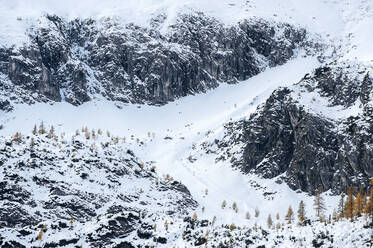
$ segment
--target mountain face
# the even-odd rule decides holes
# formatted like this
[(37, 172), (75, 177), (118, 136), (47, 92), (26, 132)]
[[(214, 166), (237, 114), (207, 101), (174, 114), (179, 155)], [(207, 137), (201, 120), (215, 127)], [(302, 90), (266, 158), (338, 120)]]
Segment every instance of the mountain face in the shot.
[[(353, 69), (350, 64), (342, 66), (330, 64), (316, 69), (313, 73), (305, 75), (296, 85), (275, 90), (262, 106), (258, 107), (257, 111), (244, 120), (230, 123), (226, 126), (225, 137), (215, 142), (221, 154), (217, 159), (232, 159), (233, 163), (245, 172), (254, 172), (267, 178), (279, 177), (278, 181), (284, 181), (294, 190), (299, 189), (313, 194), (317, 190), (327, 191), (331, 189), (335, 193), (345, 192), (348, 186), (353, 185), (357, 187), (369, 185), (369, 179), (373, 174), (373, 113), (373, 81), (368, 72), (368, 68), (356, 65)], [(327, 111), (320, 112), (321, 109), (328, 109), (344, 116), (340, 118), (328, 115)], [(242, 148), (232, 154), (232, 144), (238, 145)], [(349, 113), (350, 108), (358, 108), (356, 112)]]
[[(59, 247), (67, 245), (78, 245), (84, 241), (91, 247), (108, 247), (112, 245), (116, 247), (131, 247), (127, 241), (121, 244), (115, 240), (119, 238), (159, 239), (152, 228), (158, 220), (165, 217), (171, 218), (182, 217), (197, 206), (186, 187), (170, 177), (164, 178), (157, 176), (154, 166), (140, 162), (133, 152), (115, 138), (102, 139), (99, 134), (88, 141), (84, 134), (73, 136), (71, 140), (53, 135), (34, 135), (26, 137), (22, 136), (10, 139), (1, 139), (0, 148), (0, 166), (1, 170), (0, 195), (1, 204), (0, 209), (0, 247), (39, 247), (35, 234), (43, 229), (44, 247)], [(5, 241), (9, 233), (20, 238)], [(66, 233), (57, 239), (58, 233)]]
[[(266, 1), (255, 0), (177, 1), (124, 1), (80, 1), (66, 0), (60, 3), (64, 11), (58, 11), (58, 3), (34, 1), (35, 12), (28, 10), (28, 1), (18, 0), (0, 4), (0, 247), (11, 248), (36, 247), (107, 247), (111, 248), (160, 247), (216, 247), (223, 248), (246, 247), (371, 247), (372, 215), (361, 206), (373, 197), (366, 197), (373, 189), (369, 182), (373, 177), (373, 90), (371, 34), (373, 2), (364, 0)], [(350, 187), (361, 188), (360, 200), (348, 219), (346, 208), (339, 205), (340, 195)], [(134, 15), (148, 21), (143, 25), (131, 19)], [(315, 215), (314, 206), (317, 199), (321, 202)], [(295, 208), (301, 209), (303, 203), (303, 217)], [(82, 6), (89, 7), (85, 15)]]
[[(55, 15), (42, 16), (29, 32), (30, 42), (20, 47), (0, 47), (1, 90), (0, 107), (3, 111), (11, 111), (16, 103), (55, 102), (65, 101), (76, 106), (102, 96), (108, 100), (129, 103), (160, 105), (187, 95), (205, 92), (219, 86), (219, 82), (234, 83), (250, 78), (267, 68), (283, 64), (295, 55), (297, 47), (306, 49), (309, 54), (321, 53), (325, 46), (314, 42), (307, 36), (306, 30), (283, 23), (274, 23), (259, 19), (247, 19), (235, 25), (228, 26), (203, 13), (196, 12), (180, 15), (164, 34), (161, 28), (166, 18), (163, 14), (153, 17), (148, 27), (141, 27), (134, 24), (124, 24), (114, 17), (100, 20), (82, 19), (67, 21)], [(365, 185), (372, 174), (371, 121), (372, 81), (368, 73), (369, 68), (362, 65), (357, 69), (349, 62), (339, 62), (331, 66), (327, 65), (307, 74), (296, 86), (276, 90), (256, 112), (242, 121), (228, 125), (226, 138), (220, 142), (219, 147), (229, 147), (233, 144), (242, 143), (239, 158), (236, 162), (244, 172), (254, 171), (267, 179), (282, 175), (291, 188), (313, 193), (317, 189), (325, 191), (331, 189), (337, 193), (345, 190), (348, 185), (358, 185), (363, 180)], [(298, 100), (304, 91), (328, 101), (327, 107), (333, 108), (339, 106), (347, 109), (360, 103), (358, 115), (345, 116), (346, 120), (337, 120), (308, 111)], [(242, 135), (237, 138), (235, 134), (239, 129)], [(294, 97), (294, 89), (301, 92)], [(350, 67), (358, 71), (352, 73)]]
[[(67, 21), (57, 16), (48, 15), (41, 18), (30, 33), (30, 43), (19, 48), (0, 47), (0, 61), (2, 77), (3, 91), (13, 95), (21, 101), (29, 103), (43, 101), (66, 101), (77, 106), (91, 100), (96, 94), (109, 100), (134, 103), (163, 104), (181, 97), (215, 88), (222, 82), (236, 83), (256, 75), (268, 66), (281, 65), (293, 56), (295, 48), (311, 46), (306, 37), (306, 30), (281, 23), (271, 23), (261, 19), (245, 20), (234, 26), (227, 26), (215, 19), (201, 13), (182, 14), (169, 28), (167, 33), (163, 35), (159, 28), (165, 18), (162, 14), (152, 19), (149, 27), (145, 28), (131, 24), (123, 24), (117, 20), (110, 18), (100, 21), (90, 19)], [(11, 100), (2, 100), (1, 109), (8, 109)]]

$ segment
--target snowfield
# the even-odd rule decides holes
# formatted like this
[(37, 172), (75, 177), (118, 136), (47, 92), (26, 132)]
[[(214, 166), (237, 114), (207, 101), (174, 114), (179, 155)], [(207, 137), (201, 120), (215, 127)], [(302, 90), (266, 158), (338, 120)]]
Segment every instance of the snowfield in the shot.
[[(218, 137), (225, 122), (246, 117), (256, 109), (272, 92), (276, 87), (291, 85), (299, 80), (305, 74), (320, 65), (315, 58), (305, 58), (301, 55), (282, 66), (270, 69), (244, 82), (234, 85), (223, 84), (215, 90), (194, 96), (189, 96), (161, 107), (142, 105), (136, 106), (108, 102), (100, 99), (75, 107), (66, 103), (23, 105), (18, 105), (14, 111), (3, 115), (1, 119), (4, 128), (0, 131), (0, 135), (8, 136), (16, 132), (29, 133), (33, 126), (42, 122), (47, 126), (53, 125), (59, 132), (65, 132), (69, 135), (73, 135), (76, 129), (87, 126), (91, 129), (98, 129), (107, 130), (114, 135), (125, 137), (129, 140), (131, 149), (141, 158), (146, 161), (154, 161), (160, 174), (168, 174), (185, 184), (200, 205), (197, 215), (210, 219), (214, 216), (218, 217), (219, 223), (231, 223), (244, 224), (247, 210), (253, 214), (256, 207), (261, 206), (264, 218), (260, 221), (265, 222), (268, 214), (273, 213), (273, 209), (281, 213), (285, 213), (290, 204), (295, 208), (301, 199), (306, 200), (309, 213), (313, 212), (312, 199), (305, 194), (298, 194), (291, 190), (285, 185), (278, 185), (272, 180), (266, 180), (260, 179), (253, 175), (252, 178), (243, 176), (241, 172), (233, 170), (229, 163), (214, 163), (214, 156), (207, 155), (198, 145), (206, 140), (206, 132), (214, 132), (214, 137)], [(255, 182), (271, 192), (277, 192), (274, 199), (267, 200), (263, 195), (266, 190), (257, 190), (249, 182)], [(235, 201), (239, 207), (238, 213), (228, 209), (222, 210), (221, 205), (224, 199), (229, 206)], [(328, 201), (330, 212), (336, 207), (336, 197), (329, 196)], [(155, 138), (148, 138), (148, 132), (155, 133)], [(187, 159), (192, 156), (197, 160), (192, 163)], [(145, 144), (138, 146), (137, 138)], [(207, 210), (202, 214), (202, 206)], [(191, 146), (198, 146), (195, 151)], [(208, 196), (204, 195), (208, 188)]]
[[(213, 2), (206, 0), (110, 0), (106, 1), (42, 0), (37, 1), (19, 0), (0, 0), (0, 47), (11, 46), (19, 47), (29, 42), (28, 31), (33, 29), (41, 15), (53, 13), (70, 20), (76, 18), (92, 18), (98, 20), (113, 18), (124, 23), (135, 23), (141, 26), (149, 25), (150, 18), (162, 13), (167, 17), (161, 29), (165, 34), (180, 12), (201, 11), (216, 18), (226, 24), (231, 25), (250, 17), (256, 17), (283, 22), (306, 28), (313, 38), (322, 41), (327, 47), (325, 58), (310, 56), (300, 49), (296, 51), (296, 56), (281, 66), (266, 69), (261, 73), (237, 84), (221, 84), (215, 89), (202, 94), (187, 96), (162, 106), (141, 105), (107, 101), (98, 95), (92, 95), (93, 100), (78, 106), (74, 106), (64, 101), (51, 103), (19, 104), (10, 112), (0, 111), (0, 150), (17, 131), (25, 137), (34, 137), (31, 133), (34, 126), (43, 123), (48, 129), (53, 126), (58, 136), (65, 136), (57, 143), (40, 140), (52, 154), (56, 154), (63, 159), (77, 140), (87, 147), (87, 151), (77, 155), (83, 159), (87, 156), (89, 147), (112, 142), (112, 137), (126, 138), (124, 142), (113, 145), (111, 153), (117, 159), (129, 159), (125, 151), (133, 151), (137, 161), (145, 164), (147, 171), (154, 165), (156, 169), (152, 179), (136, 178), (120, 178), (123, 188), (115, 188), (102, 170), (96, 168), (90, 172), (96, 183), (83, 182), (64, 164), (58, 164), (56, 171), (49, 169), (33, 172), (42, 174), (52, 180), (63, 180), (74, 189), (102, 197), (119, 197), (118, 189), (124, 194), (133, 195), (144, 189), (148, 193), (131, 207), (143, 209), (140, 200), (158, 199), (163, 204), (172, 204), (169, 191), (160, 193), (153, 186), (153, 181), (171, 178), (186, 186), (196, 204), (185, 211), (182, 216), (173, 216), (168, 219), (172, 223), (167, 231), (164, 224), (169, 209), (159, 207), (158, 201), (152, 201), (147, 208), (153, 208), (156, 217), (149, 215), (146, 220), (158, 227), (158, 236), (167, 237), (169, 243), (155, 247), (192, 247), (192, 242), (186, 242), (185, 237), (215, 237), (211, 243), (211, 248), (222, 242), (233, 247), (335, 247), (358, 248), (372, 246), (373, 231), (369, 229), (367, 217), (363, 216), (354, 222), (343, 220), (329, 225), (316, 221), (312, 196), (300, 191), (292, 191), (280, 178), (266, 179), (254, 174), (244, 174), (228, 160), (218, 162), (216, 154), (206, 152), (204, 145), (224, 136), (224, 126), (227, 122), (245, 119), (255, 112), (278, 87), (288, 87), (292, 89), (291, 96), (312, 113), (334, 121), (341, 121), (350, 116), (356, 116), (362, 113), (360, 99), (350, 107), (330, 106), (330, 99), (321, 96), (316, 92), (305, 92), (297, 84), (305, 76), (326, 62), (337, 61), (366, 66), (372, 74), (373, 62), (373, 0), (266, 0), (218, 0)], [(109, 205), (103, 207), (98, 214), (103, 217), (97, 223), (92, 219), (86, 223), (78, 220), (73, 230), (53, 231), (46, 235), (45, 242), (68, 236), (78, 239), (83, 248), (89, 246), (78, 233), (96, 233), (102, 223), (106, 223), (111, 219), (106, 214)], [(311, 225), (302, 227), (295, 224), (291, 227), (286, 224), (276, 229), (267, 229), (267, 219), (270, 214), (275, 224), (285, 222), (284, 216), (291, 205), (295, 213), (301, 199), (306, 204), (306, 216), (312, 221)], [(326, 202), (327, 218), (338, 208), (339, 197), (329, 191), (322, 194)], [(49, 190), (32, 183), (22, 186), (31, 187), (39, 202), (49, 201)], [(86, 127), (91, 131), (101, 129), (104, 134), (95, 140), (86, 140), (82, 134), (76, 139), (76, 131)], [(140, 246), (154, 245), (154, 241), (142, 241), (133, 233), (124, 239)], [(10, 240), (19, 238), (11, 229), (2, 229), (0, 224), (0, 235)], [(196, 213), (198, 220), (184, 219)], [(260, 208), (260, 216), (254, 217), (255, 208)], [(59, 170), (69, 172), (60, 179)], [(238, 145), (232, 150), (241, 151), (245, 147)], [(7, 180), (0, 170), (0, 182)], [(230, 224), (234, 224), (238, 227), (228, 232)], [(44, 209), (26, 209), (33, 213)], [(358, 66), (351, 69), (352, 74), (359, 70)], [(99, 154), (104, 157), (106, 153), (99, 148)], [(203, 218), (211, 222), (204, 227)], [(24, 173), (25, 178), (37, 175)], [(236, 211), (232, 208), (233, 202), (238, 206)], [(0, 200), (0, 206), (4, 207), (6, 202)], [(280, 213), (280, 220), (276, 220), (276, 213)], [(50, 220), (42, 224), (53, 225)], [(222, 202), (226, 202), (226, 207), (222, 208)], [(107, 130), (112, 136), (106, 137)], [(174, 199), (182, 199), (181, 194)], [(246, 219), (248, 212), (252, 218)], [(189, 229), (195, 225), (197, 229)]]

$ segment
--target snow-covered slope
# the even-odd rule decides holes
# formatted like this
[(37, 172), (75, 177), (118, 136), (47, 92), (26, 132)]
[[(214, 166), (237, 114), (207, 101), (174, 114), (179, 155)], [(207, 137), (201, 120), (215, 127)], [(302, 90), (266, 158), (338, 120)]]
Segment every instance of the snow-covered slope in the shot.
[[(190, 247), (204, 244), (208, 247), (272, 246), (277, 247), (362, 247), (371, 245), (366, 216), (352, 223), (343, 220), (323, 227), (314, 214), (312, 193), (317, 189), (324, 190), (328, 218), (337, 207), (339, 193), (349, 185), (366, 185), (369, 178), (373, 176), (373, 110), (372, 49), (373, 1), (365, 0), (297, 0), (258, 0), (212, 1), (202, 0), (176, 1), (166, 0), (52, 1), (0, 0), (0, 182), (3, 186), (0, 197), (0, 244), (10, 247), (33, 246), (60, 247), (126, 247), (151, 245)], [(277, 230), (266, 228), (268, 215), (272, 216), (274, 223), (283, 223), (289, 204), (295, 210), (302, 199), (311, 225), (304, 227), (281, 227)], [(41, 123), (47, 127), (54, 126), (59, 140), (31, 134), (32, 127)], [(104, 132), (94, 138), (75, 133), (83, 127)], [(44, 225), (48, 227), (41, 242), (35, 238)], [(20, 142), (10, 141), (17, 131), (24, 135)], [(35, 142), (35, 153), (28, 147), (32, 137)], [(74, 217), (73, 225), (68, 229), (70, 215)], [(260, 208), (260, 216), (254, 217), (255, 208)], [(239, 228), (228, 231), (232, 222)], [(126, 171), (126, 176), (116, 175), (122, 169)], [(281, 218), (275, 221), (276, 212)]]
[[(244, 216), (247, 211), (253, 212), (256, 207), (263, 202), (267, 202), (263, 212), (265, 217), (276, 207), (281, 212), (285, 212), (289, 204), (296, 205), (300, 199), (307, 199), (306, 195), (295, 194), (284, 185), (279, 186), (272, 181), (262, 181), (255, 177), (251, 179), (247, 178), (237, 171), (233, 171), (229, 163), (214, 163), (215, 157), (207, 155), (199, 145), (206, 140), (206, 134), (210, 132), (216, 133), (212, 138), (217, 138), (222, 131), (222, 125), (227, 121), (240, 119), (255, 111), (256, 107), (266, 99), (276, 87), (290, 85), (297, 81), (306, 73), (320, 65), (315, 58), (302, 58), (301, 56), (282, 66), (270, 69), (255, 77), (239, 84), (232, 85), (224, 84), (209, 93), (186, 97), (161, 107), (138, 105), (126, 105), (102, 101), (94, 101), (75, 107), (66, 103), (23, 105), (18, 105), (15, 110), (3, 115), (1, 135), (8, 136), (16, 132), (27, 133), (31, 130), (34, 124), (44, 122), (46, 126), (52, 125), (61, 132), (74, 133), (76, 129), (85, 126), (95, 129), (101, 128), (121, 137), (126, 136), (130, 147), (143, 161), (154, 161), (160, 175), (170, 174), (174, 178), (183, 182), (191, 192), (192, 196), (201, 204), (198, 214), (207, 217), (218, 216), (218, 221), (240, 223), (244, 222)], [(231, 204), (236, 201), (242, 210), (237, 214), (230, 211), (222, 210), (220, 205), (224, 199)], [(250, 183), (260, 180), (260, 184), (270, 192), (280, 192), (276, 200), (268, 199), (262, 194), (267, 190), (255, 190), (255, 184)], [(336, 202), (333, 196), (329, 202), (331, 212), (336, 206)], [(312, 212), (311, 197), (307, 203), (310, 212)], [(209, 190), (209, 197), (204, 196), (205, 189)], [(201, 209), (204, 205), (207, 211), (202, 215)], [(139, 146), (136, 139), (145, 144)], [(148, 138), (149, 132), (156, 136)], [(192, 164), (189, 157), (196, 159)], [(197, 150), (193, 150), (194, 145)]]

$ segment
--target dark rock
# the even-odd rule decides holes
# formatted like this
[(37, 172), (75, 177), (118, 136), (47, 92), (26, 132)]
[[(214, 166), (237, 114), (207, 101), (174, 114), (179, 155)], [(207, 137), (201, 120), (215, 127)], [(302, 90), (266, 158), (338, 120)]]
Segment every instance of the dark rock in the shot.
[[(274, 91), (262, 106), (246, 120), (226, 124), (226, 137), (216, 145), (225, 153), (220, 159), (230, 158), (234, 165), (240, 167), (245, 173), (254, 172), (266, 178), (271, 178), (283, 175), (282, 179), (294, 190), (300, 189), (313, 194), (317, 190), (325, 191), (331, 189), (335, 194), (346, 190), (348, 186), (368, 186), (369, 178), (373, 176), (373, 152), (372, 148), (373, 140), (373, 115), (364, 113), (372, 111), (372, 103), (369, 97), (372, 93), (372, 82), (367, 73), (362, 81), (347, 72), (343, 75), (344, 70), (339, 67), (321, 67), (298, 84), (302, 90), (319, 92), (320, 96), (328, 98), (333, 105), (350, 106), (360, 98), (364, 99), (365, 103), (362, 107), (362, 114), (350, 117), (345, 121), (332, 120), (311, 112), (304, 106), (299, 104), (291, 88), (280, 88)], [(243, 149), (238, 152), (231, 152), (231, 147), (235, 145), (242, 145)]]
[[(43, 25), (36, 25), (35, 31), (29, 33), (32, 43), (19, 49), (0, 48), (0, 69), (18, 89), (3, 89), (7, 91), (13, 90), (24, 101), (31, 103), (37, 101), (57, 101), (65, 100), (71, 104), (78, 105), (91, 100), (89, 94), (99, 94), (108, 99), (115, 101), (138, 103), (163, 104), (184, 96), (207, 91), (218, 86), (219, 82), (237, 83), (261, 72), (266, 65), (273, 66), (283, 64), (294, 55), (293, 50), (299, 46), (308, 46), (312, 43), (306, 42), (306, 31), (283, 23), (272, 23), (262, 20), (246, 20), (234, 26), (227, 27), (215, 19), (201, 13), (180, 14), (175, 23), (171, 25), (166, 36), (161, 35), (155, 18), (148, 29), (133, 24), (123, 25), (109, 21), (104, 21), (98, 25), (97, 21), (89, 19), (67, 21), (55, 15), (42, 16), (40, 20)], [(9, 100), (5, 100), (0, 105), (0, 109), (11, 109)], [(37, 96), (30, 96), (35, 92)]]
[(126, 241), (122, 242), (120, 242), (120, 243), (114, 246), (114, 248), (135, 248), (135, 246), (134, 246), (130, 243)]
[(164, 237), (155, 237), (154, 239), (154, 243), (155, 242), (163, 244), (166, 244), (167, 243), (167, 239)]
[(199, 246), (205, 244), (207, 241), (208, 240), (204, 237), (200, 237), (195, 241), (194, 245), (197, 246)]

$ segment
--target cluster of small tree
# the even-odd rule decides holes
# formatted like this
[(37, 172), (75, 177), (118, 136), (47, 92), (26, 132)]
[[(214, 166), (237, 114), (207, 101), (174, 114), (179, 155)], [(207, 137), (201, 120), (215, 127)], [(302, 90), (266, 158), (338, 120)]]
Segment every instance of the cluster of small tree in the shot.
[[(322, 196), (320, 191), (315, 191), (314, 201), (313, 203), (315, 211), (315, 215), (319, 220), (323, 222), (327, 222), (336, 221), (342, 218), (346, 218), (352, 221), (358, 217), (362, 216), (364, 214), (368, 217), (373, 221), (373, 177), (370, 182), (370, 189), (365, 192), (362, 186), (356, 195), (354, 193), (355, 189), (352, 187), (348, 188), (347, 196), (347, 200), (345, 200), (345, 194), (342, 192), (339, 204), (338, 211), (334, 210), (332, 215), (329, 215), (328, 220), (325, 216), (325, 211), (327, 210), (324, 198)], [(300, 225), (306, 225), (309, 220), (306, 216), (305, 205), (304, 201), (300, 201), (297, 212), (298, 221), (297, 224)], [(290, 205), (285, 216), (285, 219), (288, 224), (294, 223), (294, 211)], [(267, 224), (269, 228), (273, 227), (273, 220), (270, 214), (267, 219)], [(280, 218), (280, 215), (277, 212), (276, 218), (278, 222)], [(278, 229), (281, 226), (279, 222), (274, 226)], [(257, 211), (260, 211), (256, 209), (255, 215), (257, 218)], [(245, 218), (249, 219), (251, 217), (248, 213), (246, 214), (250, 216)]]
[(34, 125), (32, 132), (33, 135), (43, 135), (47, 134), (47, 138), (52, 139), (53, 139), (57, 140), (58, 138), (55, 133), (55, 129), (53, 125), (52, 124), (48, 132), (43, 122), (41, 122), (38, 129), (37, 125)]
[(364, 214), (372, 219), (373, 219), (373, 177), (370, 181), (370, 190), (364, 191), (363, 187), (361, 187), (356, 195), (354, 194), (355, 188), (350, 186), (347, 191), (347, 198), (345, 202), (345, 196), (346, 195), (342, 194), (340, 199), (338, 208), (337, 219), (346, 218), (352, 221), (358, 217), (362, 216)]

